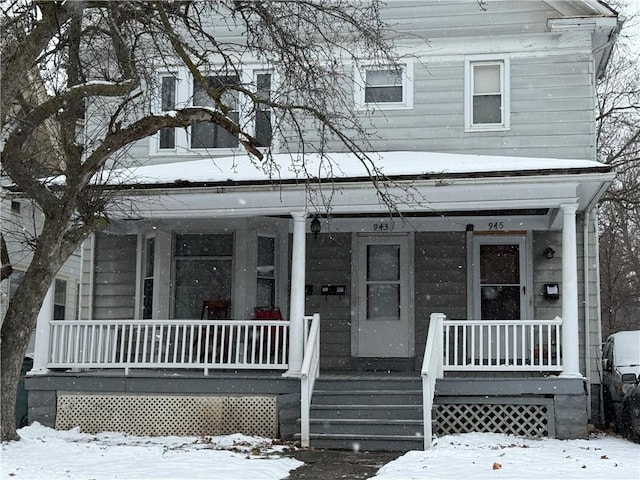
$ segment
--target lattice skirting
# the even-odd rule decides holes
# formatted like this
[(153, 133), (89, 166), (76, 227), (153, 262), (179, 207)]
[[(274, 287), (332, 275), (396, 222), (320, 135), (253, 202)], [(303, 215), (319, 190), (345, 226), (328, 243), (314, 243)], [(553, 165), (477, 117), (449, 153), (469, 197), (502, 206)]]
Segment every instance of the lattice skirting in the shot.
[(552, 413), (552, 404), (521, 403), (499, 403), (485, 398), (483, 402), (471, 403), (448, 402), (436, 405), (437, 435), (476, 432), (484, 432), (501, 433), (532, 437), (540, 437), (553, 436)]
[(278, 433), (277, 401), (275, 396), (224, 396), (170, 395), (74, 394), (59, 394), (57, 400), (56, 428), (64, 430), (79, 426), (83, 432), (94, 433), (105, 431), (112, 431), (144, 436), (185, 435), (199, 436), (238, 433), (276, 438)]

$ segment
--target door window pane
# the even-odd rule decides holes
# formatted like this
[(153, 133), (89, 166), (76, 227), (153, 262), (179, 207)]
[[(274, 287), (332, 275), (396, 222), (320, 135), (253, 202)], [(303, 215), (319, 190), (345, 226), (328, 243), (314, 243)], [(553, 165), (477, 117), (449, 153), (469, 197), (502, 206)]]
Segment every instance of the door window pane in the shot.
[(480, 280), (481, 284), (519, 284), (520, 280), (519, 261), (519, 245), (480, 245)]
[(367, 286), (367, 320), (400, 320), (400, 284), (371, 284)]
[(481, 286), (481, 320), (520, 320), (520, 286), (495, 286)]
[(380, 244), (382, 245), (367, 245), (367, 281), (397, 281), (400, 277), (400, 246), (392, 244), (390, 245)]
[(479, 261), (480, 271), (480, 298), (481, 320), (516, 320), (521, 318), (520, 247), (516, 244), (500, 245), (486, 244), (480, 246), (480, 257)]

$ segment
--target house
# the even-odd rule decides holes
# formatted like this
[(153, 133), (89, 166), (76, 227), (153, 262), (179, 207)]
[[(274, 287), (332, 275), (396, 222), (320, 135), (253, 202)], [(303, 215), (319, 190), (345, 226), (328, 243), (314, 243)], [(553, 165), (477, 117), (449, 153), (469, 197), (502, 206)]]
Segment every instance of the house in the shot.
[[(370, 158), (389, 180), (382, 191), (374, 185), (359, 158), (337, 149), (326, 157), (287, 151), (274, 154), (271, 173), (256, 169), (233, 135), (206, 126), (166, 130), (131, 149), (143, 166), (120, 171), (120, 181), (112, 185), (119, 204), (109, 231), (96, 234), (83, 246), (80, 320), (40, 321), (34, 373), (28, 380), (30, 419), (61, 428), (80, 426), (85, 430), (117, 430), (148, 434), (211, 434), (235, 431), (300, 439), (303, 445), (351, 448), (406, 449), (429, 447), (432, 435), (478, 430), (563, 438), (583, 437), (598, 414), (600, 345), (596, 203), (615, 177), (609, 167), (595, 161), (595, 80), (603, 73), (620, 25), (617, 13), (597, 0), (488, 2), (484, 11), (474, 0), (441, 2), (393, 1), (384, 6), (383, 17), (406, 35), (397, 42), (406, 53), (399, 67), (357, 70), (351, 107), (372, 122)], [(164, 109), (189, 100), (190, 78), (159, 73)], [(270, 73), (255, 67), (242, 75), (253, 75), (259, 85), (270, 85)], [(256, 136), (271, 140), (265, 115), (255, 119)], [(380, 200), (381, 193), (394, 200), (394, 210)], [(319, 172), (310, 181), (305, 172)]]

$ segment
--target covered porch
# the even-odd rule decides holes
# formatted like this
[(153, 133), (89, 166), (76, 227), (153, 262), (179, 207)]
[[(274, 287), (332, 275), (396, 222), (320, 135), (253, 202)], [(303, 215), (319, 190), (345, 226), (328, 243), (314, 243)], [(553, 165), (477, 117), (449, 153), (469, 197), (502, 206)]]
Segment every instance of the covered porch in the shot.
[[(258, 377), (273, 378), (274, 373), (300, 385), (290, 393), (298, 396), (301, 441), (308, 445), (313, 432), (311, 414), (315, 382), (320, 373), (367, 375), (366, 371), (397, 370), (397, 376), (422, 374), (420, 438), (430, 439), (432, 403), (444, 372), (461, 373), (483, 379), (503, 371), (515, 378), (523, 375), (558, 376), (584, 383), (585, 358), (580, 351), (579, 283), (578, 242), (577, 215), (590, 211), (612, 178), (607, 168), (594, 162), (396, 152), (379, 158), (389, 182), (384, 191), (398, 202), (392, 216), (356, 158), (334, 154), (343, 176), (335, 180), (329, 203), (323, 190), (302, 186), (295, 171), (275, 186), (268, 175), (245, 167), (221, 175), (213, 160), (140, 168), (122, 174), (137, 182), (115, 188), (131, 211), (113, 213), (122, 216), (113, 226), (114, 259), (125, 254), (119, 239), (127, 240), (135, 266), (134, 279), (121, 288), (132, 298), (130, 310), (118, 310), (120, 298), (106, 291), (101, 279), (111, 260), (92, 266), (91, 296), (96, 302), (89, 311), (111, 319), (81, 314), (79, 320), (51, 321), (52, 295), (45, 303), (39, 319), (33, 375), (76, 374), (85, 378), (104, 370), (126, 377), (141, 371), (176, 372), (176, 377), (197, 375), (214, 380), (221, 374), (252, 376), (260, 393)], [(198, 318), (202, 301), (197, 286), (181, 293), (179, 269), (193, 258), (234, 274), (230, 283), (220, 282), (221, 276), (207, 277), (228, 289), (230, 311), (220, 318)], [(482, 280), (483, 251), (516, 260), (520, 274), (510, 283)], [(252, 259), (263, 237), (272, 238), (281, 259), (270, 264)], [(278, 307), (282, 318), (256, 318), (254, 307), (262, 305), (258, 297), (267, 290), (268, 307)], [(212, 255), (205, 252), (202, 234), (230, 244), (229, 253)], [(552, 243), (558, 254), (555, 259), (542, 259), (538, 251)], [(493, 307), (515, 299), (506, 317)], [(557, 288), (551, 301), (541, 296), (547, 283)], [(391, 252), (396, 260), (372, 267), (375, 258), (388, 259)], [(114, 299), (112, 303), (97, 300), (101, 294)], [(383, 314), (370, 316), (370, 304)], [(309, 224), (317, 217), (321, 232)], [(499, 292), (492, 305), (484, 300)], [(103, 250), (94, 243), (91, 254)], [(275, 285), (253, 292), (258, 285)], [(281, 272), (278, 281), (269, 272)], [(582, 333), (588, 335), (587, 318)]]

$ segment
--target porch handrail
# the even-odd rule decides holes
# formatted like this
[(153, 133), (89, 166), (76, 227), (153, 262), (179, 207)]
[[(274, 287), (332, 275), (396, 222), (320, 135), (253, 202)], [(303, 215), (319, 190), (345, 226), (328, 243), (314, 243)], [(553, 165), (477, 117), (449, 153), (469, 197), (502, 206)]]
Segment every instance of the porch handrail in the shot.
[[(301, 369), (301, 443), (302, 447), (309, 447), (310, 441), (310, 407), (315, 381), (319, 375), (320, 359), (320, 315), (317, 313), (312, 316), (312, 320), (304, 350), (304, 357)], [(309, 318), (305, 317), (306, 321)]]
[(50, 322), (51, 330), (48, 368), (124, 368), (127, 375), (130, 368), (168, 368), (203, 369), (206, 376), (210, 368), (223, 369), (287, 369), (289, 320), (187, 320), (63, 320)]
[(562, 371), (561, 355), (562, 319), (557, 317), (552, 320), (447, 320), (443, 321), (444, 333), (444, 371)]
[(421, 371), (423, 390), (423, 410), (424, 444), (425, 450), (431, 448), (433, 435), (432, 426), (432, 412), (436, 381), (443, 376), (443, 324), (446, 318), (445, 314), (439, 313), (432, 313), (430, 317), (429, 329), (426, 341), (425, 350)]

